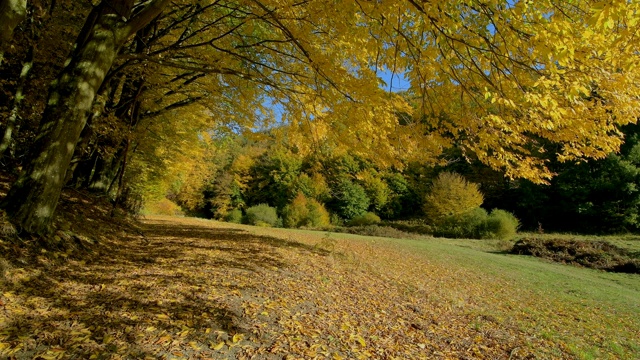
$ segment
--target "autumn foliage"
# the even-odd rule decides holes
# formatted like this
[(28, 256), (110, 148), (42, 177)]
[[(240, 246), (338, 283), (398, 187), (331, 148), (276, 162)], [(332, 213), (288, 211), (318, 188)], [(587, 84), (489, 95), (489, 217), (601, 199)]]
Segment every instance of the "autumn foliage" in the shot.
[(443, 172), (432, 183), (429, 193), (425, 196), (423, 208), (428, 221), (436, 224), (449, 217), (461, 215), (479, 207), (483, 201), (483, 196), (479, 189), (478, 185), (467, 181), (459, 174), (447, 172)]
[(330, 215), (323, 205), (316, 200), (307, 198), (301, 193), (298, 194), (289, 205), (285, 206), (283, 210), (283, 222), (285, 227), (293, 228), (306, 227), (316, 228), (321, 227), (325, 227), (330, 225)]

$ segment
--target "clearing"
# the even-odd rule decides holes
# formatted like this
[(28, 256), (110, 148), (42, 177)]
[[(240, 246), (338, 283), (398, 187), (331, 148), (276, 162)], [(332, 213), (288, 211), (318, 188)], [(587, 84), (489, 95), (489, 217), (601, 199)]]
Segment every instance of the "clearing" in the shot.
[(188, 218), (150, 217), (143, 220), (142, 235), (124, 232), (115, 240), (101, 239), (94, 255), (80, 258), (62, 253), (44, 254), (32, 260), (0, 260), (0, 357), (20, 359), (81, 359), (156, 358), (177, 359), (340, 359), (344, 358), (407, 359), (437, 358), (441, 359), (640, 358), (640, 276), (612, 273), (551, 263), (541, 259), (481, 251), (475, 241), (432, 239), (391, 239), (308, 231), (261, 228)]

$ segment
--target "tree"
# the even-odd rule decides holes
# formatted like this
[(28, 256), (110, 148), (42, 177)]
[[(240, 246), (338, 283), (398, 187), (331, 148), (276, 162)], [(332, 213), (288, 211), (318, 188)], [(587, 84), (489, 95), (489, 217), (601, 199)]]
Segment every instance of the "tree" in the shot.
[(481, 206), (483, 201), (483, 196), (477, 184), (467, 182), (463, 177), (455, 173), (443, 172), (434, 180), (430, 189), (424, 200), (424, 211), (428, 220), (435, 224), (447, 218), (463, 214)]
[(74, 149), (86, 122), (95, 96), (114, 60), (118, 51), (127, 39), (158, 15), (167, 1), (163, 0), (155, 0), (131, 17), (134, 0), (105, 0), (95, 7), (87, 19), (84, 27), (78, 37), (75, 48), (69, 58), (69, 62), (50, 89), (49, 98), (32, 152), (31, 161), (18, 179), (12, 186), (2, 205), (14, 222), (27, 232), (37, 234), (45, 233), (54, 213)]
[[(337, 149), (351, 148), (356, 156), (374, 159), (379, 166), (402, 166), (408, 159), (434, 162), (445, 149), (454, 145), (510, 177), (525, 177), (541, 183), (551, 176), (544, 156), (547, 142), (556, 145), (560, 161), (603, 157), (619, 148), (622, 141), (617, 126), (635, 122), (640, 114), (640, 85), (637, 81), (640, 44), (633, 38), (640, 28), (640, 4), (623, 0), (597, 3), (553, 0), (505, 2), (500, 0), (455, 2), (378, 1), (358, 2), (299, 2), (290, 0), (190, 2), (186, 0), (141, 2), (127, 22), (134, 0), (106, 0), (96, 6), (79, 37), (78, 45), (52, 90), (30, 161), (3, 204), (13, 221), (29, 232), (42, 232), (53, 213), (69, 162), (97, 92), (116, 60), (116, 54), (134, 33), (155, 18), (165, 4), (171, 10), (155, 20), (159, 30), (143, 53), (123, 52), (117, 60), (118, 66), (155, 64), (168, 71), (165, 94), (194, 94), (194, 88), (207, 96), (185, 96), (183, 104), (210, 98), (211, 115), (221, 122), (262, 131), (275, 121), (304, 154), (327, 144)], [(401, 73), (412, 83), (408, 98), (380, 88), (379, 70)], [(240, 103), (246, 118), (234, 118), (226, 105)], [(449, 107), (451, 97), (457, 99), (460, 106)], [(160, 91), (162, 82), (156, 82), (152, 91)], [(216, 87), (199, 86), (205, 79)], [(397, 113), (412, 114), (399, 121)], [(149, 103), (142, 113), (153, 112)], [(283, 115), (277, 120), (273, 108)], [(272, 103), (273, 109), (259, 104)]]
[(22, 21), (26, 18), (27, 12), (27, 0), (0, 0), (0, 66), (4, 58), (4, 54), (10, 43), (13, 37), (14, 30), (18, 25)]
[(370, 200), (367, 196), (364, 188), (358, 184), (352, 181), (347, 178), (343, 178), (338, 182), (335, 190), (334, 199), (331, 204), (334, 211), (343, 218), (349, 220), (357, 216), (362, 215), (367, 212), (370, 204)]

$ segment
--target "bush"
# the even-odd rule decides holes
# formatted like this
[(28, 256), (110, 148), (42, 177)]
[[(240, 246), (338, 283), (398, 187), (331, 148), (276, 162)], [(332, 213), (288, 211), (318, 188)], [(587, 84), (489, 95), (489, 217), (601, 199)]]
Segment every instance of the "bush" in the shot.
[(467, 213), (479, 207), (483, 201), (483, 196), (477, 184), (467, 182), (462, 176), (455, 173), (443, 172), (433, 182), (430, 191), (425, 197), (423, 208), (428, 221), (434, 224), (438, 224), (453, 217), (459, 216)]
[(401, 220), (387, 221), (383, 223), (383, 225), (394, 228), (400, 231), (407, 233), (412, 233), (426, 235), (434, 235), (434, 230), (433, 226), (426, 224), (423, 219), (413, 219), (411, 220)]
[(330, 225), (330, 215), (323, 205), (314, 199), (309, 199), (299, 192), (295, 199), (283, 209), (283, 220), (284, 226), (289, 228), (306, 227), (325, 227)]
[(330, 231), (344, 233), (361, 235), (366, 236), (383, 237), (405, 239), (411, 239), (418, 238), (419, 235), (411, 234), (413, 233), (404, 232), (388, 226), (369, 225), (367, 226), (339, 227), (335, 227)]
[(367, 212), (367, 213), (357, 216), (353, 218), (348, 222), (348, 226), (363, 226), (379, 224), (381, 220), (380, 217), (375, 214), (371, 212)]
[(307, 220), (308, 221), (306, 226), (315, 227), (313, 228), (321, 227), (325, 227), (331, 225), (330, 217), (329, 213), (324, 206), (324, 205), (314, 199), (310, 199), (307, 205), (309, 212)]
[(480, 208), (477, 208), (462, 214), (450, 216), (441, 221), (434, 232), (435, 236), (454, 238), (472, 238), (479, 239), (487, 237), (486, 230), (486, 223), (489, 216), (486, 210)]
[(291, 203), (284, 207), (282, 212), (283, 218), (283, 225), (288, 228), (296, 228), (302, 226), (306, 222), (306, 218), (308, 214), (307, 203), (307, 199), (302, 193), (298, 193)]
[(334, 213), (333, 213), (331, 214), (330, 215), (330, 224), (333, 226), (343, 226), (344, 224), (344, 220), (338, 215)]
[(277, 215), (276, 209), (272, 207), (267, 204), (258, 204), (260, 205), (253, 206), (247, 209), (245, 219), (246, 223), (250, 225), (263, 226), (277, 226), (281, 224), (281, 219)]
[(230, 211), (225, 215), (224, 220), (231, 223), (241, 223), (243, 218), (242, 211), (239, 209), (234, 209)]
[(436, 228), (434, 235), (439, 236), (453, 238), (492, 239), (508, 240), (513, 238), (516, 234), (519, 223), (518, 219), (510, 213), (503, 210), (495, 209), (489, 214), (483, 208), (477, 208), (460, 215), (451, 216), (442, 221)]
[(510, 240), (516, 235), (519, 224), (519, 220), (512, 214), (504, 210), (494, 209), (487, 220), (485, 228), (488, 237), (505, 240)]
[(524, 238), (515, 243), (511, 251), (512, 254), (527, 255), (549, 259), (558, 262), (578, 265), (613, 272), (619, 272), (640, 274), (640, 254), (631, 252), (627, 250), (614, 245), (605, 241), (596, 241), (572, 239), (547, 239), (546, 238)]

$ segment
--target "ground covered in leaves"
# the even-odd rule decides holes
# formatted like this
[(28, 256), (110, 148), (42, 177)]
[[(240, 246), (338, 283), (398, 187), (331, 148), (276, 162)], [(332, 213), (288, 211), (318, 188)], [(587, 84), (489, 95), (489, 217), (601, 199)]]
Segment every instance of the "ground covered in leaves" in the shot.
[[(122, 232), (118, 238), (96, 237), (95, 252), (77, 256), (78, 252), (46, 253), (30, 258), (1, 259), (0, 267), (0, 357), (20, 359), (114, 359), (122, 358), (209, 359), (350, 359), (365, 358), (388, 359), (479, 359), (575, 358), (577, 346), (605, 348), (611, 337), (593, 326), (602, 320), (572, 308), (560, 308), (509, 281), (456, 266), (433, 262), (409, 249), (379, 240), (360, 241), (319, 233), (253, 228), (195, 219), (154, 217), (144, 220), (139, 231)], [(638, 338), (618, 338), (619, 353), (603, 350), (601, 356), (615, 358), (634, 350), (629, 348)], [(576, 331), (575, 324), (585, 327), (578, 331), (585, 344), (567, 344), (559, 332)], [(623, 318), (616, 326), (635, 326), (638, 320)]]

